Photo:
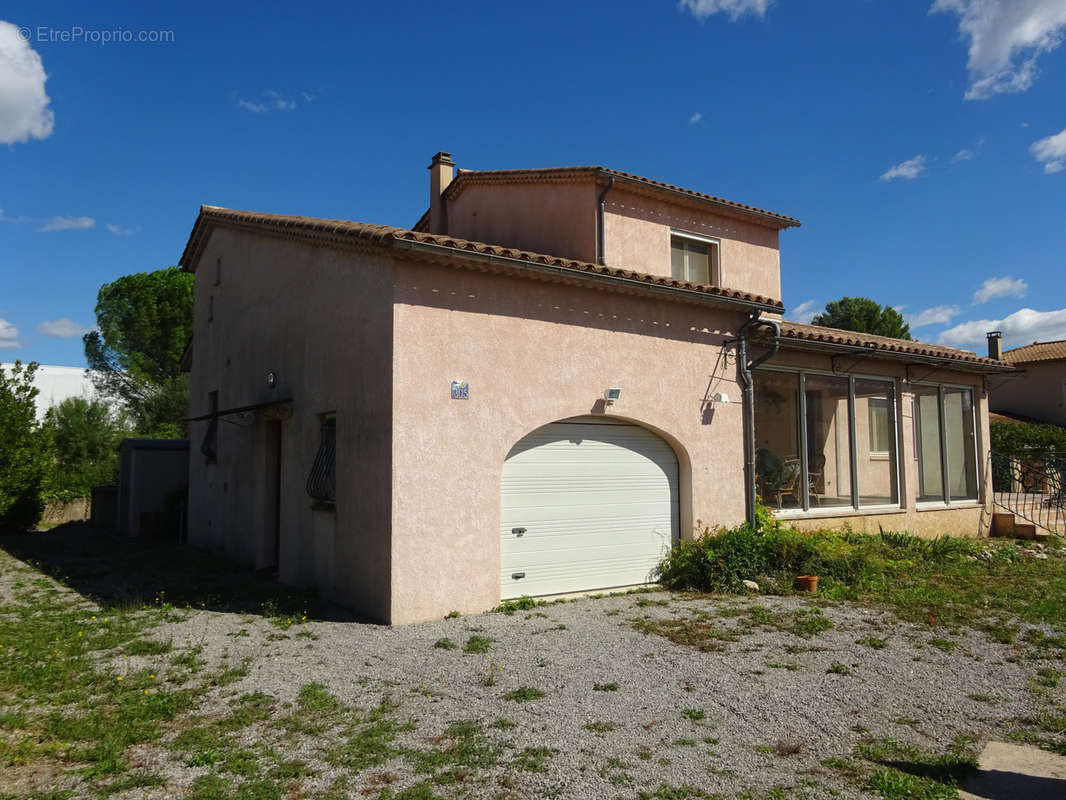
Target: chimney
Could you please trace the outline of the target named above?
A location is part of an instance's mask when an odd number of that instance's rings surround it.
[[[986,334],[988,342],[988,357],[997,360],[1002,360],[1002,331],[993,331]]]
[[[442,151],[435,154],[429,167],[430,173],[430,209],[429,232],[435,234],[447,234],[447,217],[442,195],[452,180],[455,163],[452,159],[450,153]]]

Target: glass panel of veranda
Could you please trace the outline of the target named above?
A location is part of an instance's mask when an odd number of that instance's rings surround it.
[[[948,491],[950,500],[976,500],[978,496],[978,487],[976,463],[976,438],[973,401],[973,392],[969,389],[944,387],[944,420],[947,461]]]
[[[805,390],[808,479],[810,490],[810,504],[811,508],[849,507],[853,505],[852,492],[851,453],[848,408],[849,380],[845,377],[805,374]]]
[[[855,445],[857,465],[859,505],[864,506],[898,504],[897,456],[897,442],[895,422],[895,399],[894,384],[889,381],[865,379],[855,379],[855,408],[856,440]]]
[[[756,442],[756,488],[764,503],[775,509],[803,508],[802,475],[800,458],[799,421],[799,374],[759,370],[754,373],[754,419]]]

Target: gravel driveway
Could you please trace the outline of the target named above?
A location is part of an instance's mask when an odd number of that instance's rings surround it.
[[[584,599],[516,611],[469,616],[396,628],[350,623],[297,623],[283,632],[266,618],[200,611],[156,629],[153,636],[181,648],[199,648],[204,664],[247,665],[245,677],[210,694],[206,711],[228,714],[237,698],[259,691],[275,699],[275,717],[300,709],[300,688],[317,683],[388,740],[368,769],[338,765],[337,752],[369,753],[350,724],[260,723],[234,733],[243,745],[259,742],[307,765],[294,797],[323,796],[347,772],[346,797],[640,798],[724,797],[864,797],[858,783],[824,760],[850,757],[859,742],[886,737],[943,754],[960,735],[980,741],[1000,735],[1011,721],[1036,712],[1029,686],[1032,670],[1015,645],[992,643],[983,633],[922,628],[898,622],[890,613],[850,604],[817,605],[795,597],[714,598],[656,592]],[[173,751],[153,744],[139,753],[144,766],[169,777],[168,791],[180,791],[213,768],[191,766]],[[489,638],[485,652],[463,652],[471,636]],[[418,751],[438,754],[434,763],[409,755]],[[466,765],[443,774],[432,766]],[[487,644],[475,638],[471,650]]]

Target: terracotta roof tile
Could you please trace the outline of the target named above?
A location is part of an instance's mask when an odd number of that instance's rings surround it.
[[[1045,342],[1038,342],[1003,352],[1003,361],[1013,364],[1023,364],[1048,361],[1066,360],[1066,340]]]
[[[384,247],[399,247],[408,242],[440,248],[443,255],[459,258],[470,257],[506,259],[509,263],[503,266],[520,267],[524,264],[553,268],[559,274],[572,273],[575,278],[589,274],[618,280],[636,288],[640,285],[677,290],[677,295],[694,294],[733,303],[739,303],[779,312],[785,310],[780,300],[731,289],[692,283],[680,280],[511,248],[387,226],[346,221],[233,210],[212,206],[203,206],[179,264],[188,271],[192,271],[209,232],[208,226],[215,223],[268,228],[280,231],[299,231],[347,237]]]
[[[998,368],[1007,372],[1011,367],[999,361],[980,356],[970,351],[917,341],[905,340],[788,321],[781,321],[782,339],[789,340],[862,348],[903,357],[910,356],[952,361],[984,367]]]

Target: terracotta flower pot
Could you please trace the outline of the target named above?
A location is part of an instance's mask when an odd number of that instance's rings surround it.
[[[801,575],[796,577],[796,586],[802,591],[816,593],[818,584],[818,576],[814,575]]]

